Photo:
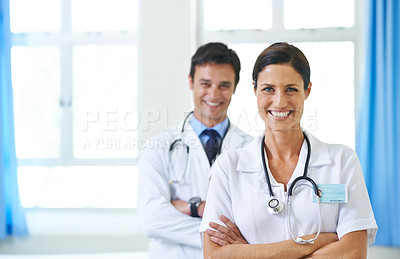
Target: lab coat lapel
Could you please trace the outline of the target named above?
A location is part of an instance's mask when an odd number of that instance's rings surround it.
[[[248,145],[248,146],[241,150],[238,163],[236,168],[238,172],[246,174],[258,174],[258,178],[264,183],[266,183],[266,180],[262,164],[261,151],[261,141],[263,134],[253,139]]]
[[[289,187],[295,179],[301,176],[303,176],[304,172],[305,165],[308,151],[308,147],[306,141],[304,140],[302,145],[298,160],[294,171],[288,182],[287,186]],[[307,174],[308,176],[308,171]]]
[[[259,173],[259,177],[260,181],[266,183],[266,179],[262,163],[261,156],[261,140],[263,135],[256,137],[246,148],[246,153],[241,154],[240,159],[238,163],[237,170],[241,172],[248,173]],[[311,155],[310,159],[309,168],[332,164],[327,144],[320,141],[311,134],[307,132],[306,133],[310,140],[311,148]],[[302,166],[299,167],[293,174],[289,182],[289,184],[297,177],[302,175],[304,170],[304,164],[308,146],[304,145],[305,151],[301,157],[299,157],[299,162]],[[278,184],[269,171],[269,175],[272,185]]]
[[[258,151],[253,161],[259,161],[254,163],[258,167],[259,179],[263,184],[267,185],[267,181],[264,168],[263,161],[262,162],[261,145],[262,137],[265,135],[263,134],[259,137],[259,141],[257,143],[257,147],[253,148]],[[268,168],[268,174],[271,185],[273,187],[280,185],[281,184],[277,182],[269,169],[268,159],[267,156],[265,156],[266,167]],[[263,154],[266,155],[265,153]]]
[[[223,141],[221,149],[221,153],[222,153],[228,150],[236,149],[242,147],[244,142],[246,141],[245,136],[244,137],[234,124],[230,124],[230,126]]]
[[[189,146],[190,150],[190,160],[192,163],[194,159],[199,163],[204,166],[210,168],[208,159],[203,147],[203,146],[199,138],[192,127],[188,121],[185,126],[185,129],[182,135],[182,138],[185,143]]]
[[[309,138],[312,150],[309,164],[309,168],[313,167],[317,167],[332,164],[333,162],[330,156],[328,146],[327,144],[322,142],[315,137],[311,134],[307,132],[306,133]]]

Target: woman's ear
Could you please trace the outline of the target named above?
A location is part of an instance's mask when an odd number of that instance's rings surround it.
[[[254,81],[251,83],[253,83],[254,91],[255,95],[256,93],[257,88]]]
[[[312,83],[310,82],[308,86],[306,91],[305,92],[306,98],[305,98],[306,100],[309,96],[311,91]]]

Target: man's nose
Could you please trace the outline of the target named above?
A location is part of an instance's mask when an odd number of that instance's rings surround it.
[[[214,84],[208,89],[208,93],[209,97],[214,98],[218,96],[219,94],[219,89],[218,85],[214,85]]]

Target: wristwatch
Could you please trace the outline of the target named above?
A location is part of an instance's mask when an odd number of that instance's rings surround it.
[[[191,216],[194,217],[199,217],[197,210],[199,205],[200,205],[201,202],[201,198],[196,196],[197,197],[194,197],[190,198],[188,202],[190,207],[191,212]]]

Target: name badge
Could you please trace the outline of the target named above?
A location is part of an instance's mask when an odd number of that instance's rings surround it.
[[[348,197],[347,193],[346,186],[345,184],[317,184],[318,189],[321,196],[320,201],[322,203],[347,203],[348,201]],[[313,201],[313,202],[317,202],[317,198],[315,197],[314,196]]]

